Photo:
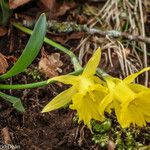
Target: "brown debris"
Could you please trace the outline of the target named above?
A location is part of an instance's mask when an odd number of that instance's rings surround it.
[[[8,128],[9,127],[6,127],[2,129],[1,132],[3,139],[4,143],[7,144],[11,144],[11,140],[10,135]]]
[[[115,150],[116,146],[114,142],[111,140],[109,140],[108,143],[107,149],[110,150]]]
[[[14,9],[29,2],[30,1],[32,0],[9,0],[9,7],[10,9]]]
[[[85,34],[84,32],[73,32],[72,34],[68,35],[65,42],[69,41],[70,40],[77,40],[82,38]]]
[[[63,64],[61,60],[60,62],[60,54],[58,53],[54,53],[50,55],[48,55],[43,49],[42,52],[42,56],[40,61],[39,62],[38,67],[40,71],[46,75],[46,77],[52,78],[50,77],[58,76],[58,72],[61,72],[61,69],[58,67],[61,67]]]
[[[84,32],[74,32],[70,34],[65,34],[67,35],[63,34],[55,34],[54,36],[54,33],[51,37],[51,39],[55,41],[61,43],[59,44],[63,44],[69,41],[70,40],[78,40],[82,38],[85,34]]]
[[[45,12],[47,12],[49,20],[50,19],[56,19],[61,16],[65,15],[69,10],[76,8],[77,4],[74,2],[69,3],[65,2],[61,3],[56,2],[56,0],[40,0],[40,2],[38,4],[41,10],[45,10]]]
[[[60,6],[58,12],[56,14],[57,17],[65,15],[67,11],[68,11],[75,8],[76,7],[76,3],[75,2],[69,3],[64,2],[63,5]]]
[[[44,13],[45,11],[48,15],[48,18],[51,19],[56,19],[57,18],[56,15],[57,10],[59,6],[59,3],[56,3],[56,0],[41,0],[37,3],[42,12],[44,9]]]
[[[1,53],[0,54],[0,74],[1,74],[5,73],[8,67],[8,64],[5,56]]]
[[[86,24],[87,23],[87,19],[86,16],[81,15],[77,15],[76,19],[78,24]]]
[[[12,64],[16,63],[17,59],[15,56],[7,56],[6,58],[8,62],[10,62]]]
[[[3,27],[0,26],[0,37],[4,36],[7,32],[7,29]]]
[[[46,10],[50,10],[49,11],[54,9],[55,8],[56,0],[41,0],[42,4],[48,9]]]

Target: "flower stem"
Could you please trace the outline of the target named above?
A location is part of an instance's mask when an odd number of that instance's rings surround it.
[[[14,90],[21,89],[29,89],[43,86],[47,85],[47,80],[45,80],[45,81],[33,83],[27,84],[20,84],[12,85],[0,84],[0,89],[10,90],[11,89],[16,89]]]
[[[103,78],[107,76],[108,77],[110,77],[110,75],[105,72],[105,71],[100,68],[97,68],[96,71],[97,76],[100,76],[98,77]]]
[[[30,89],[40,87],[45,86],[51,83],[54,83],[56,81],[50,81],[48,84],[47,81],[49,80],[47,80],[43,81],[34,83],[24,84],[9,85],[4,84],[0,84],[0,89],[6,90],[15,89],[15,90],[20,89]],[[83,69],[84,68],[80,69],[77,69],[79,70],[69,73],[72,75],[78,75],[82,73]]]

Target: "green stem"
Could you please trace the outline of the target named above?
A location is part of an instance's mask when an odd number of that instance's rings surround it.
[[[105,71],[100,68],[97,68],[96,71],[97,76],[100,76],[98,77],[103,78],[107,76],[108,77],[109,76],[110,78],[110,75],[105,72]]]
[[[8,95],[4,93],[0,92],[0,97],[9,102],[12,103],[14,108],[21,112],[24,112],[25,110],[24,106],[22,104],[21,100],[19,98],[9,95]]]
[[[40,87],[45,86],[51,83],[54,83],[56,81],[49,81],[51,82],[47,83],[48,80],[44,81],[38,82],[35,83],[23,84],[12,85],[0,84],[0,89],[8,90],[13,89],[17,90],[20,89],[30,89]],[[80,69],[76,71],[69,73],[72,75],[78,75],[82,73],[83,69],[84,68]]]
[[[74,69],[77,70],[82,68],[75,54],[71,51],[65,47],[53,41],[46,37],[44,38],[44,42],[56,48],[65,53],[69,55],[74,66]],[[32,30],[29,29],[25,27],[18,23],[14,22],[11,23],[17,28],[26,33],[30,35],[32,34]]]
[[[27,84],[22,84],[12,85],[0,84],[0,89],[10,90],[11,89],[16,89],[14,90],[21,89],[29,89],[43,86],[47,85],[47,80],[45,81],[39,82]]]

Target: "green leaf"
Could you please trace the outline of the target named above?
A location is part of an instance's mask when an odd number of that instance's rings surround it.
[[[0,4],[2,13],[0,15],[0,24],[4,26],[6,25],[9,18],[12,14],[12,10],[10,10],[8,4],[8,0],[0,0]]]
[[[21,112],[24,112],[25,110],[20,99],[16,97],[8,95],[4,93],[0,92],[0,97],[11,103],[12,103],[14,108]]]
[[[0,76],[0,79],[5,79],[16,75],[23,71],[29,66],[36,57],[38,54],[43,43],[46,32],[46,18],[45,14],[42,14],[38,20],[35,26],[31,36],[22,54],[19,58],[18,60],[10,70],[6,73]]]

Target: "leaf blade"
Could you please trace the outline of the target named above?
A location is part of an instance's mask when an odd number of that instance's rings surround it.
[[[19,111],[21,112],[25,112],[25,109],[23,105],[22,104],[21,100],[19,98],[5,94],[5,93],[0,92],[0,97],[11,103],[12,103],[13,107]]]
[[[0,3],[1,8],[2,12],[0,15],[0,24],[4,26],[6,25],[9,18],[12,14],[12,10],[10,10],[8,5],[8,1],[4,0],[1,0]]]
[[[14,76],[18,74],[28,67],[36,57],[38,54],[43,43],[46,32],[46,18],[45,14],[42,14],[38,20],[35,26],[31,36],[22,54],[19,58],[18,60],[10,70],[4,74],[0,76],[1,79],[4,79]]]

